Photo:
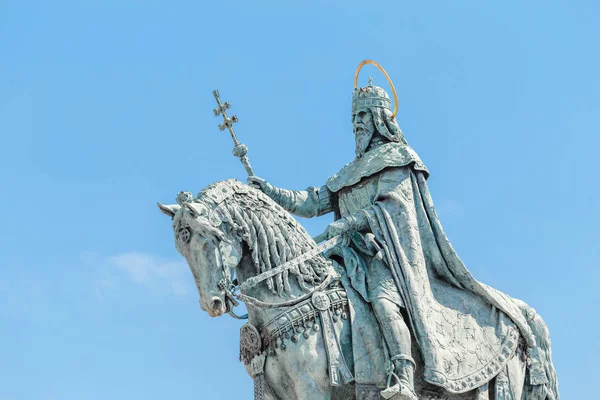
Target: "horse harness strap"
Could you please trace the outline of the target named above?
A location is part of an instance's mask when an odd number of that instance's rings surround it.
[[[268,354],[273,355],[277,348],[284,352],[287,347],[285,341],[289,339],[296,344],[300,339],[300,333],[305,338],[309,338],[311,330],[314,334],[322,329],[324,343],[328,359],[328,366],[331,386],[336,386],[352,382],[354,378],[344,358],[340,342],[335,330],[335,323],[340,317],[347,320],[348,316],[347,306],[348,302],[344,288],[337,286],[328,290],[314,292],[312,297],[281,313],[258,329],[248,323],[242,327],[240,339],[240,360],[247,365],[252,363],[252,373],[255,380],[255,386],[263,384],[255,379],[262,374],[265,360],[260,358]]]
[[[329,273],[321,284],[312,290],[308,293],[298,298],[290,300],[277,303],[264,302],[253,297],[240,293],[235,295],[238,299],[246,303],[257,307],[264,308],[274,308],[291,307],[296,305],[312,296],[315,292],[319,292],[326,288],[331,282],[334,277],[334,273]]]

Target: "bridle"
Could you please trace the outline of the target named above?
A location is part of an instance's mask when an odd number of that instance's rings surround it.
[[[248,319],[248,314],[237,315],[233,308],[239,306],[236,293],[239,289],[239,285],[237,279],[233,280],[231,278],[231,272],[227,269],[223,260],[222,252],[220,246],[218,246],[221,272],[223,277],[217,284],[220,291],[225,294],[225,301],[226,313],[235,319],[242,320]]]

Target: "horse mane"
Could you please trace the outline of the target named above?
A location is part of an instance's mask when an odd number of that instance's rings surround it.
[[[218,191],[213,191],[221,194],[223,186],[229,187],[230,194],[223,199],[215,209],[226,223],[232,227],[233,231],[249,248],[255,269],[256,275],[270,270],[305,253],[314,248],[316,244],[301,224],[296,221],[290,214],[266,195],[260,191],[235,180],[221,181],[216,187]],[[306,261],[294,265],[290,268],[266,280],[267,287],[275,294],[281,295],[293,293],[290,284],[290,274],[294,277],[300,287],[307,291],[312,287],[322,282],[327,274],[328,268],[327,262],[323,256],[319,255]]]

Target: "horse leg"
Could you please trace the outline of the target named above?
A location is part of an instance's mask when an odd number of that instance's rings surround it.
[[[317,368],[311,371],[296,371],[292,377],[286,370],[282,369],[274,370],[267,375],[267,381],[273,400],[332,400],[331,388],[327,374],[325,369]],[[321,377],[316,376],[317,371],[320,371]]]
[[[496,400],[519,400],[523,399],[530,400],[526,395],[523,395],[524,391],[526,374],[526,363],[524,360],[522,348],[518,348],[516,353],[510,358],[505,367],[496,377],[493,381],[493,390],[490,390],[493,395],[488,397],[484,393],[479,393],[477,399],[481,400],[490,398]]]
[[[523,350],[519,347],[517,351],[509,361],[507,367],[509,382],[511,389],[512,393],[514,393],[514,399],[519,400],[522,398],[523,391],[525,384],[526,367],[526,363],[523,357]]]
[[[286,350],[277,349],[276,354],[267,356],[265,368],[265,379],[274,400],[331,400],[331,388],[327,371],[327,358],[319,333],[312,333],[309,338],[302,340],[297,343],[288,343]]]
[[[489,390],[490,386],[489,382],[483,385],[476,390],[476,400],[490,400],[490,392]]]
[[[267,356],[265,368],[265,379],[272,393],[273,400],[355,400],[355,391],[353,383],[343,385],[339,387],[332,387],[329,376],[327,352],[325,348],[324,340],[321,330],[317,332],[312,331],[307,339],[301,336],[297,343],[288,343],[285,351],[277,349],[276,354]],[[350,324],[348,320],[340,319],[334,326],[341,345],[343,354],[351,371],[353,369]]]

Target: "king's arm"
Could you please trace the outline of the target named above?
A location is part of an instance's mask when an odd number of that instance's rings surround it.
[[[376,186],[376,195],[371,205],[355,212],[344,216],[328,225],[326,232],[327,239],[349,231],[358,232],[370,229],[373,222],[377,220],[375,208],[377,208],[376,204],[386,204],[397,212],[401,212],[407,204],[402,204],[408,193],[412,190],[411,177],[411,166],[402,166],[404,167],[388,168],[376,175],[377,179],[370,183]]]
[[[329,224],[325,230],[326,238],[328,239],[349,231],[358,232],[365,230],[369,227],[369,219],[375,215],[372,207],[368,207],[353,214],[345,216]]]
[[[297,190],[289,190],[276,187],[265,180],[256,176],[248,177],[248,185],[259,189],[267,195],[287,211],[295,215],[308,218],[324,215],[333,211],[332,194],[326,186],[318,188],[314,187],[310,187],[305,190],[295,191]]]

